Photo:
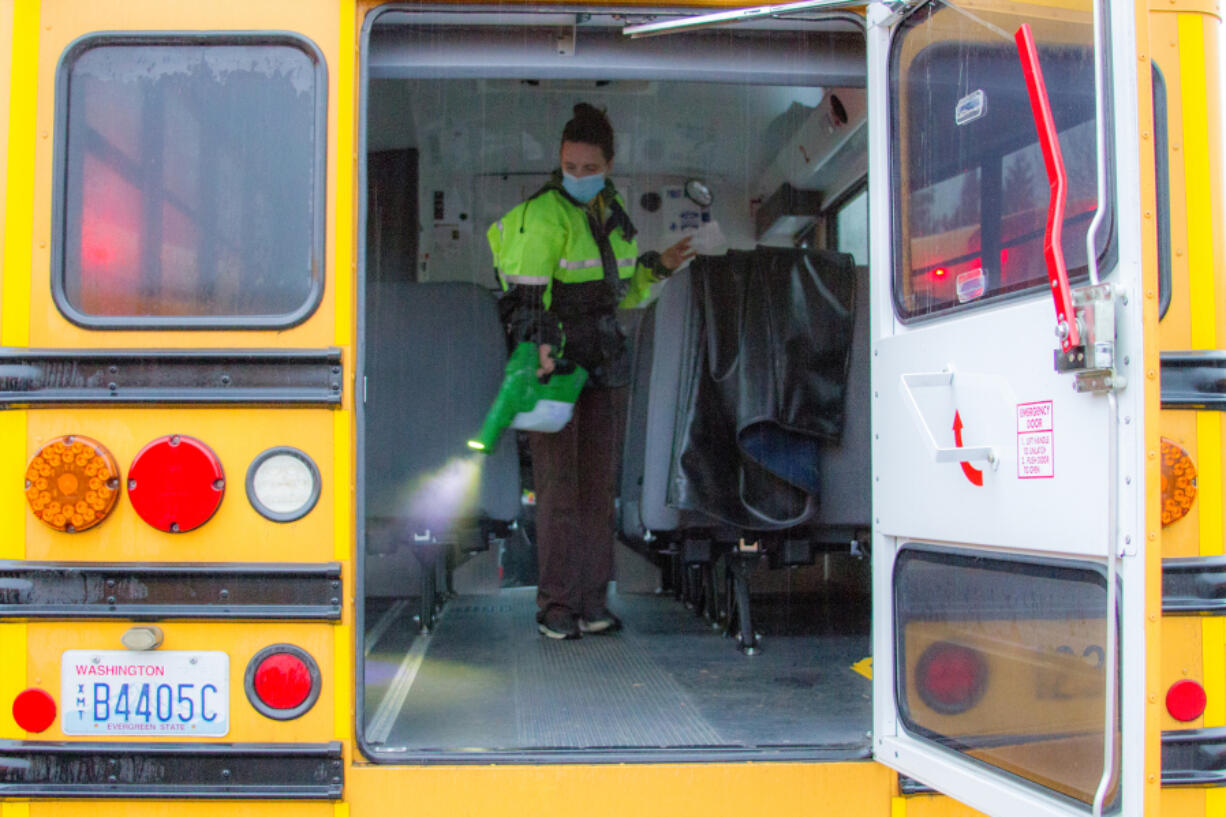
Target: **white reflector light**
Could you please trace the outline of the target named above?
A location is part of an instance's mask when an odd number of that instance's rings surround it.
[[[252,463],[248,470],[246,484],[249,501],[260,514],[273,521],[288,522],[301,518],[313,508],[320,496],[320,475],[317,467],[310,457],[300,450],[289,447],[276,447],[262,452]]]

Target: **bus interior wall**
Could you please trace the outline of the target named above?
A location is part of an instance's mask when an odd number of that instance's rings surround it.
[[[366,85],[367,234],[363,332],[366,385],[364,450],[364,734],[367,753],[399,761],[479,749],[513,758],[534,753],[617,748],[639,753],[808,752],[831,758],[867,757],[871,686],[858,666],[869,653],[869,570],[868,288],[865,247],[846,246],[828,225],[866,173],[863,88],[646,80],[372,77]],[[488,225],[540,187],[556,164],[560,129],[579,100],[605,108],[617,134],[614,179],[638,232],[639,251],[662,248],[689,234],[704,256],[763,245],[821,248],[829,242],[855,255],[855,307],[842,436],[822,444],[819,510],[801,526],[784,531],[748,531],[678,513],[675,529],[650,529],[638,515],[644,478],[623,478],[615,582],[610,605],[627,625],[619,635],[554,643],[536,634],[531,476],[524,443],[509,432],[460,512],[428,532],[388,521],[427,479],[452,467],[488,405],[488,390],[496,387],[505,358],[494,301],[498,288],[485,235]],[[652,306],[621,315],[632,347],[666,338],[669,281],[656,286]],[[625,468],[643,467],[629,452],[651,403],[661,399],[655,376],[635,379]],[[685,194],[688,181],[700,180],[712,194],[707,206]],[[631,349],[638,367],[651,366],[650,345]],[[743,577],[750,607],[737,609],[735,580]],[[461,444],[454,459],[445,456],[451,436]],[[412,237],[395,235],[397,223],[415,231]]]

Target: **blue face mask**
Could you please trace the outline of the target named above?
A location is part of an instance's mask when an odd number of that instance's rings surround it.
[[[605,174],[594,174],[582,177],[575,177],[563,171],[563,178],[562,185],[565,191],[573,198],[582,203],[586,203],[593,199],[605,186]]]

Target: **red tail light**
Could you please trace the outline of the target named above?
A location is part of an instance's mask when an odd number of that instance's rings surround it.
[[[937,642],[928,647],[919,659],[915,671],[915,686],[923,702],[932,709],[943,714],[958,714],[972,708],[983,695],[987,685],[987,664],[981,653],[968,647],[948,642]]]
[[[207,522],[216,511],[224,494],[224,474],[219,460],[208,446],[196,439],[183,435],[170,435],[156,439],[144,447],[135,457],[129,470],[128,492],[132,506],[143,520],[158,530],[174,533],[189,531]]]
[[[14,719],[19,727],[28,732],[40,733],[46,730],[54,723],[57,713],[57,706],[51,695],[42,689],[34,688],[29,688],[20,693],[14,701],[12,709]]]
[[[321,675],[317,664],[311,656],[300,648],[286,644],[276,644],[263,649],[252,658],[246,670],[245,685],[247,695],[254,708],[266,716],[278,720],[289,720],[300,716],[311,709],[320,694]]]

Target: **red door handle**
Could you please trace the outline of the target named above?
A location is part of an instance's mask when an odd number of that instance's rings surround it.
[[[1081,344],[1062,247],[1062,229],[1067,196],[1068,181],[1051,107],[1033,34],[1028,24],[1021,24],[1015,35],[1022,68],[1026,80],[1030,103],[1049,182],[1050,194],[1044,242],[1044,255],[1056,311],[1062,351],[1067,352],[1072,348]]]

